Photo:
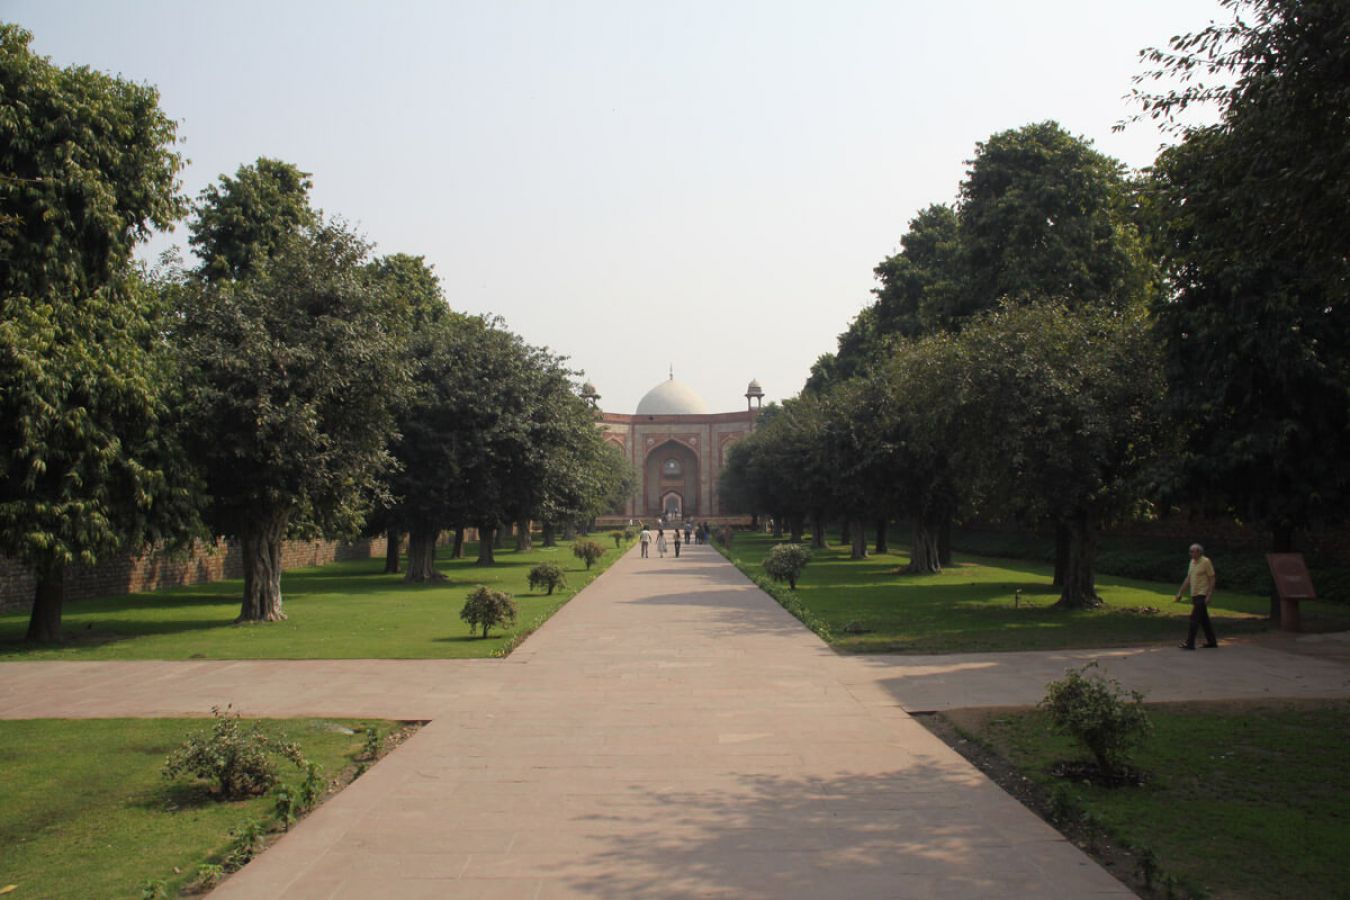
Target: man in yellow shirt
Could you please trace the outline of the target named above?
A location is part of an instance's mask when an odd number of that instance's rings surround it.
[[[1184,650],[1194,650],[1197,630],[1203,629],[1207,642],[1202,646],[1213,649],[1218,646],[1208,612],[1208,603],[1212,598],[1216,580],[1215,570],[1210,559],[1203,555],[1203,546],[1193,543],[1189,548],[1190,560],[1187,577],[1182,583],[1176,595],[1177,602],[1181,601],[1183,593],[1189,587],[1192,603],[1187,640],[1179,646]]]

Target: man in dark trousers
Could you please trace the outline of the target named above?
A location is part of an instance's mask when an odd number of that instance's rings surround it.
[[[1184,650],[1195,650],[1195,641],[1198,629],[1203,629],[1206,639],[1205,648],[1214,648],[1218,646],[1208,612],[1208,606],[1214,591],[1216,580],[1215,570],[1209,558],[1203,555],[1203,546],[1193,543],[1189,548],[1190,560],[1187,577],[1182,583],[1176,595],[1176,602],[1181,602],[1183,594],[1189,586],[1192,604],[1187,640],[1179,646]]]

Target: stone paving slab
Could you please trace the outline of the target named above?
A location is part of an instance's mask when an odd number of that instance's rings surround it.
[[[1297,639],[1278,637],[1269,642],[1221,643],[1220,648],[1183,651],[1173,646],[1103,650],[913,656],[889,655],[854,657],[862,669],[849,684],[874,685],[885,690],[878,702],[899,702],[904,709],[913,712],[984,706],[1033,705],[1044,696],[1046,684],[1096,659],[1101,671],[1127,688],[1141,691],[1151,702],[1296,698],[1350,697],[1350,662],[1321,651],[1318,645],[1334,642],[1330,635],[1308,635]]]

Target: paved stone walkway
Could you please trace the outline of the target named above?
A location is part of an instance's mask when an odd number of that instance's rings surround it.
[[[679,560],[626,556],[504,661],[381,661],[126,663],[16,663],[0,665],[0,717],[203,714],[214,703],[258,715],[341,715],[431,719],[425,728],[216,891],[222,897],[615,897],[1046,897],[1131,896],[1123,886],[911,719],[906,710],[1033,702],[1069,666],[1098,655],[1110,673],[1156,698],[1350,695],[1350,667],[1342,656],[1292,654],[1262,646],[1230,645],[1211,653],[1150,650],[938,657],[838,657],[708,548],[694,546]]]

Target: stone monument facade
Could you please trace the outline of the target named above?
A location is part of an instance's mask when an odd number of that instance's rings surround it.
[[[764,391],[753,380],[747,392],[747,411],[710,413],[701,397],[672,376],[644,395],[634,414],[602,412],[599,421],[606,440],[618,446],[641,474],[641,483],[636,497],[614,513],[626,518],[651,520],[656,518],[705,520],[720,519],[745,512],[723,508],[717,493],[717,481],[731,445],[752,431]],[[599,398],[593,386],[586,384],[582,395],[597,402]]]

